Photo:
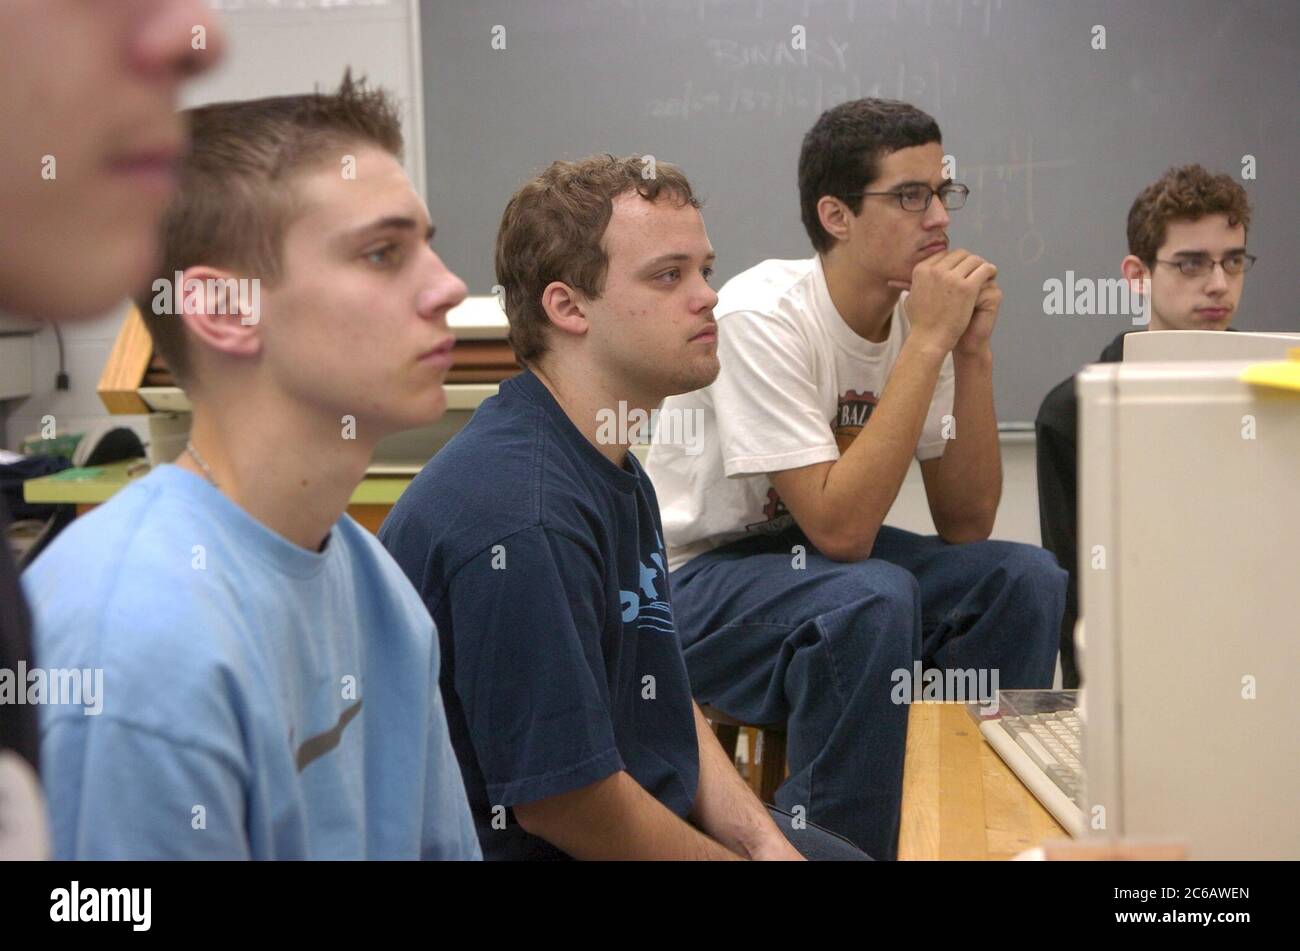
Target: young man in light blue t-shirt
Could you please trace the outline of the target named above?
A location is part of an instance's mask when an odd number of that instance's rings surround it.
[[[227,43],[215,13],[201,0],[151,0],[145,3],[85,3],[72,0],[5,0],[0,5],[0,125],[6,140],[0,152],[0,312],[68,326],[99,317],[118,304],[155,266],[158,226],[170,193],[153,172],[182,148],[184,131],[174,104],[187,83],[221,62]],[[4,494],[0,494],[0,860],[37,860],[49,855],[48,830],[39,781],[39,705],[25,702],[41,660],[33,653],[30,613],[5,533],[11,519]],[[206,38],[200,49],[192,43],[197,32]],[[14,337],[0,341],[0,349],[8,348]]]
[[[438,687],[439,653],[433,624],[419,597],[378,541],[343,513],[380,436],[437,420],[445,409],[443,382],[453,341],[445,317],[467,291],[428,245],[433,232],[426,209],[401,168],[401,128],[389,98],[346,77],[338,92],[213,105],[191,111],[192,152],[181,165],[181,188],[164,221],[161,277],[137,299],[158,351],[185,388],[195,409],[189,445],[174,465],[162,465],[66,530],[24,578],[35,614],[38,655],[45,669],[85,670],[92,690],[77,703],[47,703],[42,709],[41,750],[56,856],[63,858],[479,858],[480,854]]]

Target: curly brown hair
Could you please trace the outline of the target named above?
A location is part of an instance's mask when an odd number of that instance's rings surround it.
[[[542,293],[551,282],[561,282],[595,300],[603,291],[609,260],[603,242],[615,198],[632,190],[652,203],[667,195],[679,206],[702,207],[685,175],[676,166],[644,156],[616,157],[605,153],[575,161],[556,161],[517,190],[505,208],[497,238],[495,256],[496,279],[504,290],[504,304],[510,326],[508,340],[520,362],[527,365],[546,352],[549,319],[542,305]]]
[[[1230,226],[1243,225],[1248,231],[1251,213],[1248,197],[1244,188],[1227,174],[1212,175],[1198,163],[1185,166],[1171,168],[1139,194],[1130,209],[1127,223],[1128,251],[1150,267],[1166,237],[1168,222],[1176,220],[1195,220],[1211,214],[1226,214]]]

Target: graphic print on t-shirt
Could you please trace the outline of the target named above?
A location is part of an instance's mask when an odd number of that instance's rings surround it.
[[[675,629],[670,602],[659,596],[659,578],[665,574],[662,539],[656,534],[657,551],[649,553],[652,566],[640,561],[640,576],[638,582],[638,591],[620,590],[622,618],[625,624],[636,620],[639,629],[646,629],[660,633],[675,634]]]
[[[774,487],[770,487],[767,492],[767,500],[763,508],[764,520],[746,525],[746,532],[773,533],[782,531],[793,524],[793,517],[779,496],[778,491]]]
[[[878,401],[878,394],[850,389],[839,396],[836,416],[831,424],[840,453],[844,454],[865,425]]]

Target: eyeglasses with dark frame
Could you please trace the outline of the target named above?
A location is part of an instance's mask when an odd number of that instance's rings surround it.
[[[970,190],[967,186],[956,183],[947,183],[936,190],[924,185],[910,185],[900,189],[885,191],[863,191],[846,194],[844,199],[865,196],[885,196],[897,199],[902,210],[912,212],[922,212],[927,210],[933,198],[937,195],[946,210],[957,210],[963,207]]]
[[[1221,266],[1226,274],[1233,276],[1243,274],[1252,268],[1257,259],[1254,255],[1239,252],[1227,255],[1220,259],[1214,259],[1207,256],[1195,256],[1172,260],[1154,259],[1159,263],[1178,268],[1185,277],[1201,277],[1210,273],[1215,265]]]

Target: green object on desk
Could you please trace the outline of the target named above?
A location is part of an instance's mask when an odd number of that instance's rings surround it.
[[[28,503],[79,504],[99,504],[105,502],[132,480],[127,471],[140,462],[138,458],[95,467],[64,470],[58,473],[24,482],[24,498]],[[412,477],[368,476],[361,481],[353,491],[349,504],[393,505],[410,483]]]
[[[70,461],[78,445],[84,436],[83,432],[48,438],[39,438],[26,441],[21,445],[20,450],[23,454],[32,455],[51,455],[64,457]]]
[[[102,467],[68,468],[48,477],[55,481],[89,481],[100,477],[104,471]]]

